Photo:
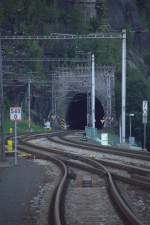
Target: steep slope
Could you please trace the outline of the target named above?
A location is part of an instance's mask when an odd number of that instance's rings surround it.
[[[135,136],[140,136],[142,129],[141,119],[142,115],[141,108],[142,100],[146,99],[150,100],[150,65],[150,32],[149,34],[150,26],[150,0],[73,0],[2,0],[0,2],[0,31],[2,35],[8,34],[17,34],[21,35],[34,34],[48,34],[52,32],[69,33],[90,33],[112,31],[121,31],[123,27],[127,29],[127,60],[128,64],[127,71],[127,113],[132,111],[138,116],[134,117],[136,121]],[[101,42],[95,41],[91,41],[79,42],[78,40],[73,42],[66,41],[62,42],[40,42],[36,41],[30,42],[3,42],[4,50],[2,55],[6,58],[20,58],[65,57],[74,57],[78,50],[86,52],[92,51],[96,54],[97,63],[110,64],[115,64],[116,68],[116,91],[118,112],[120,108],[118,94],[120,97],[120,91],[119,89],[121,81],[121,55],[120,46],[115,42],[105,41]],[[44,64],[40,62],[24,64],[23,62],[14,64],[7,61],[6,66],[7,71],[19,74],[29,74],[31,71],[34,76],[45,76],[51,68],[50,65],[46,65],[46,70]],[[32,109],[36,111],[39,106]],[[10,71],[12,67],[14,71]],[[9,77],[9,73],[5,75]]]

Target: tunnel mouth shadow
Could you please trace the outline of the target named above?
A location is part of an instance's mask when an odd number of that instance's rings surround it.
[[[66,112],[66,117],[67,125],[68,123],[70,129],[75,130],[84,130],[86,125],[87,125],[87,94],[85,93],[78,93],[80,94],[76,94],[72,99],[68,107],[67,114]],[[99,98],[95,98],[95,118],[96,120],[95,125],[97,129],[102,129],[103,125],[102,125],[101,121],[104,116],[104,110],[101,103],[98,99]]]

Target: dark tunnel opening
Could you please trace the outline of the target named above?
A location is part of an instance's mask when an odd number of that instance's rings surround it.
[[[66,115],[66,119],[67,123],[69,126],[69,128],[75,130],[75,129],[80,130],[84,130],[84,129],[87,124],[87,95],[85,94],[76,94],[73,98],[71,102],[68,107],[68,110]],[[96,97],[95,102],[95,118],[96,120],[95,125],[97,129],[102,129],[103,125],[102,126],[101,119],[102,119],[104,115],[104,111],[102,106],[99,100]]]

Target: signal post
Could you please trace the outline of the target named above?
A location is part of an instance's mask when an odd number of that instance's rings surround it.
[[[15,133],[14,142],[14,165],[17,165],[18,164],[17,155],[17,121],[21,121],[21,107],[11,107],[10,110],[10,120],[13,121],[14,121],[14,129]]]

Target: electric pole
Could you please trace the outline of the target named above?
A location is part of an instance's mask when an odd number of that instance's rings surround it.
[[[30,110],[31,104],[31,79],[28,79],[28,126],[30,131],[31,127],[31,108]]]
[[[92,128],[95,128],[95,58],[93,53],[92,56],[92,92],[91,97],[92,111],[92,121],[91,119],[92,123]]]
[[[126,130],[126,30],[124,30],[126,29],[122,30],[122,133],[121,131],[122,135],[122,139],[121,141],[124,145],[125,141],[126,135],[125,136]]]
[[[0,41],[0,101],[1,107],[0,111],[1,109],[0,115],[1,113],[1,122],[0,120],[1,124],[0,123],[1,127],[1,131],[0,129],[1,137],[1,144],[0,148],[1,146],[1,151],[0,156],[3,161],[5,158],[5,146],[4,131],[4,101],[3,86],[3,78],[2,63],[2,52],[1,43],[1,39]]]

